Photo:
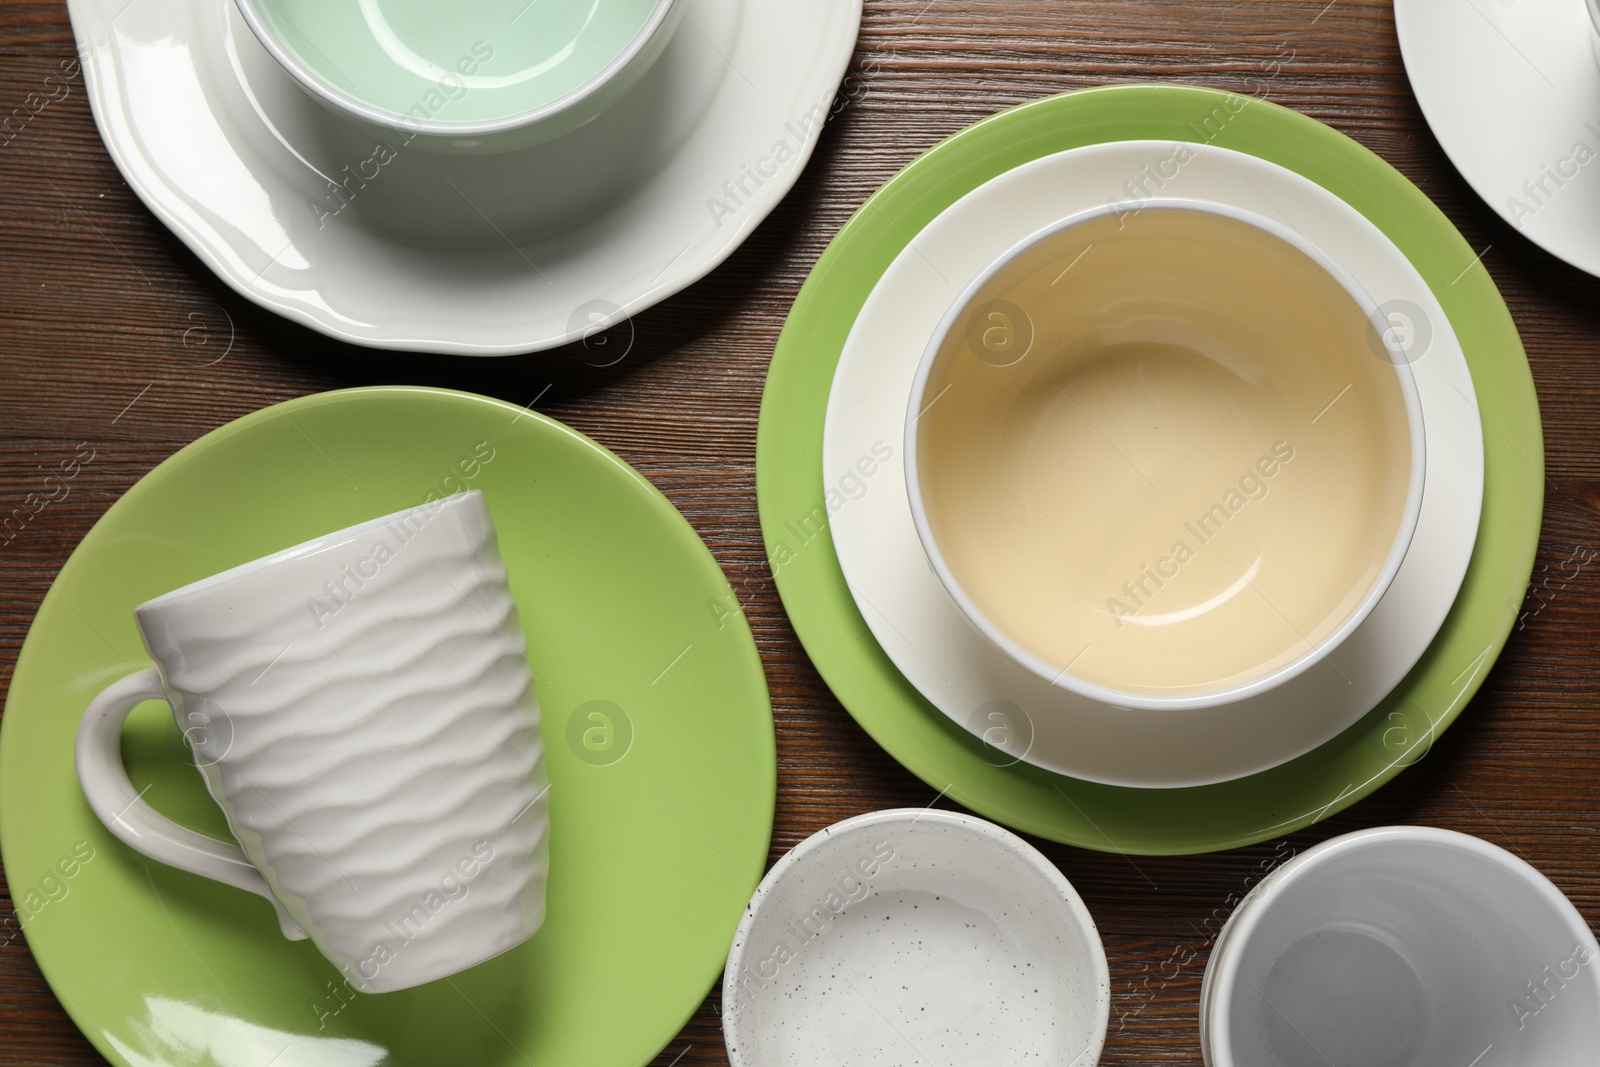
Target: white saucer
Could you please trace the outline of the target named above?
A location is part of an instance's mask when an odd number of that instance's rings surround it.
[[[499,156],[454,157],[402,146],[392,153],[309,98],[267,54],[229,0],[68,0],[93,109],[103,139],[125,178],[153,212],[231,286],[259,304],[334,337],[370,346],[481,355],[534,351],[573,341],[660,301],[702,277],[730,254],[789,190],[812,151],[854,47],[862,0],[684,0],[685,21],[654,68],[626,97],[586,126],[547,144]]]
[[[972,816],[942,810],[894,809],[859,815],[818,831],[780,859],[756,889],[734,936],[723,978],[723,1027],[731,1067],[810,1067],[824,1065],[1008,1067],[1020,1063],[1083,1067],[1097,1063],[1107,1032],[1111,991],[1105,953],[1092,917],[1067,879],[1048,859],[1014,833]]]
[[[858,606],[883,648],[908,680],[941,711],[993,745],[993,763],[1027,762],[1079,779],[1141,788],[1205,785],[1260,772],[1321,745],[1375,707],[1423,655],[1456,597],[1475,543],[1483,489],[1483,442],[1470,373],[1449,322],[1421,276],[1377,228],[1341,200],[1302,176],[1255,157],[1215,147],[1188,145],[1194,156],[1166,180],[1161,194],[1226,203],[1284,221],[1341,263],[1388,312],[1408,350],[1421,398],[1427,435],[1425,493],[1416,534],[1398,576],[1370,618],[1331,655],[1283,686],[1238,704],[1198,711],[1142,711],[1101,704],[1047,683],[1009,661],[969,626],[932,571],[912,523],[900,453],[906,405],[920,355],[947,307],[970,278],[1019,239],[1056,219],[1128,195],[1123,185],[1174,156],[1169,142],[1127,141],[1088,146],[1031,161],[975,189],[928,224],[893,262],[866,301],[848,337],[832,385],[824,430],[823,469],[834,548]]]
[[[1594,31],[1585,0],[1394,0],[1396,29],[1410,82],[1427,121],[1454,165],[1484,200],[1521,233],[1546,250],[1581,270],[1600,276],[1600,68],[1593,43]]]

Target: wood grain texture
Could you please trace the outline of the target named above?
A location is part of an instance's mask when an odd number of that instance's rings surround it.
[[[1600,567],[1560,566],[1600,549],[1600,284],[1525,242],[1472,194],[1425,126],[1401,65],[1390,6],[1382,0],[869,0],[843,107],[792,194],[726,264],[691,289],[635,319],[635,347],[617,367],[594,370],[569,351],[494,360],[398,355],[340,345],[260,310],[222,285],[140,205],[103,151],[78,80],[0,149],[0,517],[39,489],[44,470],[85,442],[96,454],[64,497],[0,536],[0,687],[6,685],[31,617],[69,551],[117,496],[165,456],[208,430],[265,405],[318,390],[374,383],[442,384],[526,404],[548,387],[537,408],[604,442],[659,486],[703,535],[745,603],[767,671],[777,722],[779,789],[773,858],[825,824],[871,809],[931,803],[935,793],[896,764],[856,726],[819,680],[788,625],[764,565],[753,480],[756,421],[764,374],[788,305],[830,237],[872,190],[936,141],[999,108],[1065,89],[1130,81],[1180,81],[1255,93],[1323,120],[1375,151],[1417,183],[1458,225],[1504,293],[1528,349],[1543,411],[1547,450],[1546,517],[1532,597],[1484,690],[1426,759],[1377,794],[1327,822],[1282,841],[1204,857],[1147,860],[1042,844],[1080,891],[1101,928],[1112,967],[1114,1006],[1104,1065],[1198,1064],[1196,1000],[1213,933],[1235,898],[1265,866],[1340,831],[1418,821],[1467,831],[1512,848],[1549,874],[1592,922],[1600,918],[1600,658]],[[0,1064],[88,1064],[102,1062],[64,1014],[11,925],[11,902],[0,887]],[[57,1],[0,0],[0,116],[21,105],[73,50],[66,12]],[[714,994],[656,1062],[691,1067],[725,1063]]]

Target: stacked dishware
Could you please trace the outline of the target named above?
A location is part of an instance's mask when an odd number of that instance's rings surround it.
[[[1125,86],[1051,96],[989,118],[934,147],[876,192],[816,263],[778,342],[762,406],[756,480],[768,558],[797,634],[846,709],[896,760],[979,817],[931,808],[867,813],[818,831],[763,873],[777,784],[770,700],[741,607],[703,543],[647,481],[597,443],[529,410],[446,390],[377,388],[306,397],[243,418],[187,446],[128,492],[83,541],[43,602],[10,687],[0,765],[7,867],[53,869],[96,905],[74,924],[30,904],[29,945],[75,1017],[116,1062],[201,1062],[249,1046],[265,1062],[520,1061],[640,1064],[659,1052],[722,971],[723,1027],[732,1064],[1097,1062],[1108,1034],[1111,975],[1094,919],[1066,876],[1014,830],[1106,852],[1174,854],[1238,847],[1318,823],[1419,761],[1474,694],[1507,637],[1538,540],[1543,452],[1536,398],[1515,328],[1478,255],[1417,189],[1370,152],[1310,119],[1252,97],[1184,86]],[[774,5],[717,0],[604,0],[585,6],[489,0],[461,10],[422,4],[68,0],[97,119],[111,154],[150,209],[244,296],[331,336],[371,346],[483,355],[533,351],[587,338],[687,286],[726,258],[789,190],[811,154],[854,46],[860,0]],[[1207,1065],[1590,1063],[1600,1042],[1599,944],[1556,886],[1498,847],[1444,830],[1391,826],[1324,841],[1261,880],[1218,935],[1201,995],[1199,1047]],[[1545,0],[1479,16],[1552,88],[1480,78],[1479,64],[1516,66],[1481,29],[1438,0],[1396,0],[1398,33],[1425,112],[1477,189],[1539,244],[1597,274],[1589,88],[1600,92],[1600,0]],[[1488,154],[1460,119],[1484,111],[1513,150]],[[141,970],[100,965],[109,944]],[[1516,167],[1554,159],[1515,188]]]
[[[264,307],[341,340],[386,348],[487,355],[541,350],[585,337],[680,291],[729,256],[793,185],[816,143],[857,38],[861,0],[795,5],[746,4],[731,0],[611,0],[589,5],[540,5],[514,0],[460,6],[298,3],[291,0],[130,5],[109,0],[74,0],[69,4],[97,123],[125,178],[156,215],[229,285]]]
[[[796,300],[769,373],[758,451],[758,482],[769,560],[796,632],[843,705],[882,746],[939,792],[996,821],[1071,845],[1127,853],[1199,852],[1278,837],[1347,807],[1423,757],[1478,686],[1509,631],[1538,539],[1542,448],[1532,382],[1510,317],[1475,253],[1424,196],[1375,156],[1318,123],[1254,98],[1179,86],[1086,90],[1024,105],[955,135],[894,177],[837,236]],[[1588,1062],[1600,987],[1586,969],[1594,941],[1570,904],[1541,875],[1482,841],[1423,828],[1393,828],[1326,843],[1273,873],[1235,913],[1213,952],[1202,1009],[1202,1050],[1208,1066],[1447,1062]],[[1050,1062],[1095,1062],[1102,1038],[1032,1025],[1025,1010],[983,1021],[906,1007],[941,1003],[947,935],[931,916],[903,955],[900,990],[870,988],[878,924],[896,929],[902,880],[840,910],[824,937],[783,939],[764,914],[828,869],[821,834],[771,870],[752,906],[723,978],[734,1063],[817,1063],[841,1034],[885,1043],[874,1062],[897,1063],[987,1036],[986,1053],[962,1061],[1010,1063],[1035,1050]],[[1526,993],[1523,1012],[1551,1011],[1537,1031],[1500,1004],[1548,960],[1561,961],[1564,1005]],[[1045,993],[1104,1014],[1078,977],[1044,973]],[[978,927],[1004,922],[975,885],[950,892]],[[950,859],[926,859],[928,885],[959,878]],[[811,997],[831,1005],[825,1032],[805,1021]],[[886,823],[872,841],[890,850],[909,837]],[[1056,952],[1062,966],[1095,959],[1094,947]]]
[[[1539,529],[1541,450],[1536,400],[1515,329],[1474,252],[1422,194],[1372,154],[1316,122],[1255,98],[1186,87],[1133,86],[1081,91],[1021,106],[956,135],[895,176],[837,236],[798,297],[769,373],[758,452],[758,489],[773,572],[799,636],[845,707],[907,767],[974,810],[1044,837],[1117,852],[1189,852],[1272,838],[1343,809],[1422,757],[1479,683],[1514,621],[1505,606],[1526,581]]]

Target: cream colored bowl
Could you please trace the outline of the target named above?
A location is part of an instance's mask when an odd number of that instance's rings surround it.
[[[1293,231],[1251,212],[1198,201],[1157,199],[1107,206],[1069,217],[1030,235],[979,274],[955,301],[926,348],[909,400],[904,458],[912,514],[931,567],[969,621],[1015,663],[1054,684],[1109,704],[1143,708],[1192,708],[1228,703],[1279,685],[1326,655],[1367,618],[1400,567],[1420,512],[1424,465],[1422,412],[1409,366],[1374,302],[1334,261]]]

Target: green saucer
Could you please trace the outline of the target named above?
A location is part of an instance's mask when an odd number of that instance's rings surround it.
[[[70,1015],[108,1059],[119,1065],[566,1065],[633,1067],[651,1061],[701,1003],[721,969],[741,912],[765,868],[775,799],[775,749],[770,704],[753,638],[719,567],[687,522],[647,481],[600,445],[545,417],[495,400],[429,388],[367,388],[309,396],[257,412],[208,434],[159,465],[110,508],[71,556],[44,601],[20,654],[0,730],[0,853],[30,949]],[[108,682],[148,663],[130,611],[149,597],[313,536],[466,488],[481,488],[493,516],[534,665],[550,779],[551,861],[546,925],[519,949],[453,977],[408,991],[372,996],[352,993],[309,941],[285,941],[266,901],[144,859],[108,834],[85,805],[73,771],[74,730],[89,699]],[[133,784],[164,814],[220,838],[228,833],[164,704],[136,708],[123,740]]]
[[[1543,443],[1537,402],[1526,357],[1506,307],[1478,258],[1443,214],[1397,171],[1356,142],[1304,115],[1256,99],[1195,87],[1142,85],[1101,88],[1059,95],[1009,109],[958,133],[921,156],[871,197],[834,238],[802,288],[776,346],[763,399],[756,454],[760,515],[775,579],[792,624],[819,671],[846,709],[880,745],[921,779],[979,814],[1032,834],[1086,848],[1141,854],[1178,854],[1225,849],[1276,837],[1320,820],[1372,792],[1422,756],[1480,686],[1516,619],[1536,551],[1542,508]],[[825,513],[821,453],[824,416],[834,369],[856,315],[886,267],[933,217],[976,186],[1029,160],[1084,145],[1126,139],[1204,141],[1271,160],[1318,182],[1365,214],[1409,257],[1437,295],[1466,352],[1483,421],[1485,476],[1483,513],[1474,554],[1457,602],[1428,652],[1393,693],[1359,723],[1314,751],[1268,772],[1209,787],[1148,791],[1087,783],[1022,764],[999,767],[981,742],[934,708],[899,674],[856,609],[828,537],[814,536],[798,546],[793,524]]]

